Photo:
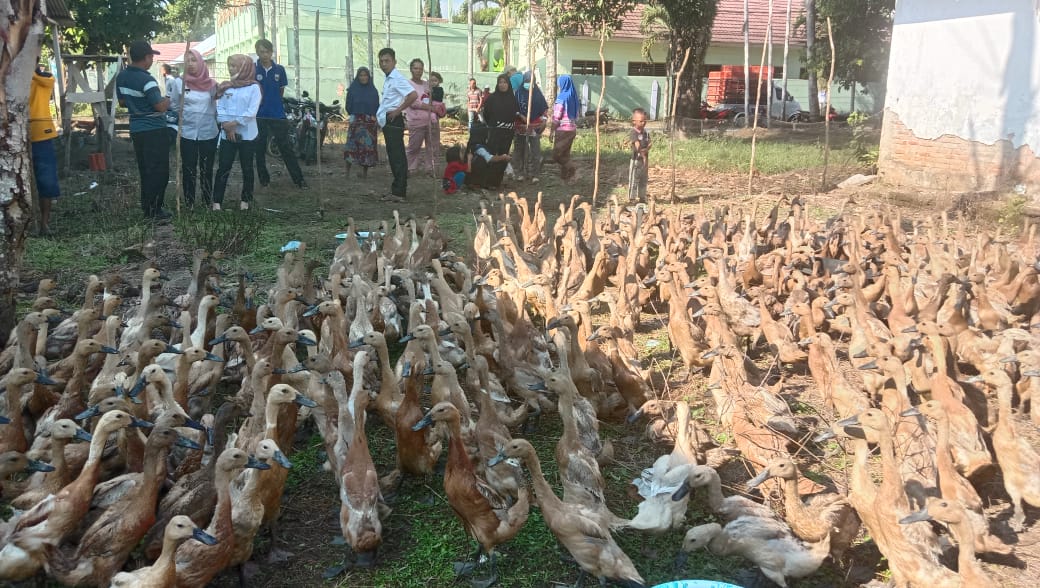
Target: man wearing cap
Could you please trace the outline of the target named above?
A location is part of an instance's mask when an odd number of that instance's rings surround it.
[[[130,117],[130,133],[133,144],[140,177],[141,206],[145,217],[158,221],[168,220],[171,216],[169,212],[163,209],[164,196],[169,178],[169,134],[166,128],[165,112],[169,109],[170,99],[162,96],[157,81],[148,71],[153,63],[154,56],[160,53],[153,50],[147,41],[139,40],[131,43],[128,49],[131,64],[118,74],[116,81],[116,94],[120,105],[128,109]]]

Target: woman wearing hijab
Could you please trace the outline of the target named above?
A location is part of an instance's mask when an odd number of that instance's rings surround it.
[[[511,88],[509,77],[504,74],[498,76],[495,89],[485,101],[484,112],[488,135],[486,145],[491,155],[504,155],[508,154],[512,145],[514,134],[514,126],[519,110],[515,95]],[[495,188],[500,186],[507,165],[505,161],[492,163],[484,182],[484,187]]]
[[[542,160],[540,141],[548,112],[548,105],[537,83],[532,86],[532,77],[530,71],[523,74],[515,74],[509,79],[515,91],[519,112],[515,129],[516,141],[513,167],[518,174],[516,180],[522,181],[527,177],[534,183],[538,183]]]
[[[242,54],[236,54],[229,57],[227,63],[231,79],[218,85],[216,93],[217,101],[217,121],[220,126],[219,145],[219,164],[213,196],[213,210],[220,210],[231,169],[237,156],[242,173],[241,210],[248,210],[253,196],[254,177],[253,170],[254,150],[257,145],[258,128],[256,117],[262,97],[262,91],[255,79],[255,65],[251,58]]]
[[[183,114],[180,119],[181,125],[180,147],[182,158],[182,184],[185,203],[190,207],[195,205],[196,183],[201,187],[202,202],[208,207],[212,201],[214,155],[216,151],[218,133],[215,98],[217,85],[210,75],[207,65],[198,50],[190,49],[185,58]]]
[[[571,150],[576,134],[576,123],[580,109],[580,103],[570,75],[563,74],[557,77],[558,93],[554,104],[552,116],[553,160],[560,165],[561,178],[570,181],[576,173],[576,168],[571,159]]]
[[[378,163],[377,139],[378,131],[377,111],[379,106],[379,94],[373,83],[370,70],[366,67],[360,67],[348,90],[346,101],[346,107],[349,118],[348,134],[344,153],[348,177],[353,164],[361,167],[358,177],[367,178],[368,169]]]

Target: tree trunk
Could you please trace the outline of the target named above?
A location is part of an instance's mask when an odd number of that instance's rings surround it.
[[[816,27],[816,15],[815,0],[806,0],[805,4],[806,38],[806,43],[805,58],[807,63],[813,63],[813,57],[815,41]],[[809,113],[814,119],[820,116],[820,107],[818,98],[817,71],[811,68],[808,75],[808,91]]]
[[[39,56],[43,26],[39,0],[11,3],[0,48],[0,333],[9,333],[15,324],[15,294],[19,287],[22,262],[28,229],[32,222],[32,169],[29,155],[28,106],[32,75]]]
[[[266,38],[266,31],[263,7],[263,3],[259,1],[255,3],[256,16],[259,38]],[[194,30],[190,32],[194,33]]]
[[[703,73],[703,67],[710,39],[710,25],[704,30],[678,31],[674,33],[675,48],[672,54],[672,71],[678,72],[682,69],[682,73],[677,79],[677,98],[675,112],[675,121],[680,130],[685,126],[681,123],[685,119],[699,118],[700,107],[702,99]],[[682,66],[688,49],[689,57],[684,70]]]
[[[557,44],[557,40],[555,36],[549,35],[545,42],[545,47],[546,51],[545,56],[546,77],[543,92],[550,107],[554,104],[557,92],[558,59]]]

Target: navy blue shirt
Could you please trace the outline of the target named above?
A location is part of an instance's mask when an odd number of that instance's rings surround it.
[[[153,106],[165,99],[161,94],[157,81],[149,72],[136,66],[130,65],[118,74],[116,81],[117,98],[125,103],[130,115],[130,133],[136,133],[166,128],[167,123],[164,113],[158,112]]]
[[[260,119],[285,119],[285,113],[282,101],[282,90],[287,84],[286,72],[283,66],[273,62],[270,69],[265,69],[257,60],[256,65],[256,80],[260,85],[262,92],[262,101],[256,116]]]

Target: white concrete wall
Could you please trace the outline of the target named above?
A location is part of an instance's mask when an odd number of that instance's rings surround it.
[[[899,0],[896,11],[885,106],[918,138],[933,139],[949,134],[988,145],[1007,139],[1015,149],[1028,144],[1034,152],[1040,152],[1040,100],[1036,99],[1040,90],[1040,35],[1037,10],[1032,0]]]

